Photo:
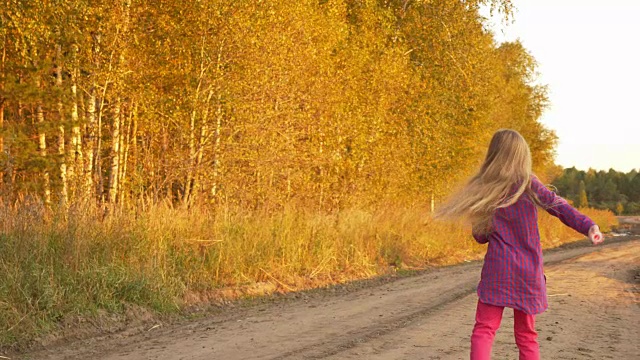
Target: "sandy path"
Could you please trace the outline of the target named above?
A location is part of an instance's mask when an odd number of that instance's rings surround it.
[[[604,249],[598,252],[581,256],[574,260],[547,267],[550,309],[537,318],[537,329],[540,336],[542,359],[640,359],[640,307],[637,278],[640,267],[640,243],[636,242],[623,246]],[[445,306],[433,317],[427,317],[400,331],[354,347],[331,358],[338,359],[468,359],[469,334],[473,325],[474,310],[477,297],[473,294]],[[494,359],[517,359],[517,348],[513,339],[513,312],[507,309],[494,346]]]
[[[468,357],[468,345],[476,302],[475,287],[478,281],[481,264],[477,263],[438,269],[410,277],[373,285],[346,292],[327,291],[320,296],[305,296],[293,301],[279,301],[246,309],[226,318],[213,317],[178,326],[170,326],[131,336],[117,336],[83,341],[23,356],[32,359],[222,359],[227,360],[260,359],[464,359]],[[537,327],[539,332],[543,359],[640,359],[640,335],[638,327],[640,321],[639,282],[640,272],[640,239],[597,247],[579,247],[546,254],[550,309],[538,317]],[[511,310],[507,310],[494,347],[494,359],[518,358],[512,334],[513,319]]]

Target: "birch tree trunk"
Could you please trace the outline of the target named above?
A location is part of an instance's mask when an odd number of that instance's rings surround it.
[[[220,138],[223,114],[222,101],[222,90],[220,84],[222,77],[222,54],[224,43],[223,41],[218,51],[217,58],[217,63],[216,70],[217,80],[216,90],[217,94],[216,99],[216,124],[214,134],[215,139],[213,149],[213,175],[211,191],[212,200],[215,200],[218,192],[219,172],[221,158],[220,149]]]
[[[5,99],[0,97],[0,157],[5,158],[4,168],[0,169],[0,189],[2,189],[2,192],[0,192],[4,200],[5,186],[5,175],[7,172],[8,168],[7,164],[8,160],[5,155],[4,142],[4,119]],[[4,92],[5,72],[6,50],[7,45],[6,35],[3,38],[2,55],[0,61],[0,93]]]
[[[209,111],[209,106],[211,99],[213,95],[213,90],[210,90],[207,96],[206,104],[203,112],[198,143],[198,147],[197,152],[195,157],[194,170],[191,189],[192,194],[196,192],[198,188],[201,175],[200,167],[202,163],[204,152],[205,147],[208,143],[209,131],[208,121]],[[194,195],[191,196],[195,199]]]
[[[111,203],[115,203],[117,199],[120,161],[120,141],[121,115],[121,99],[118,97],[113,111],[114,115],[112,131],[111,165],[109,174],[108,191],[107,201]]]
[[[65,135],[64,126],[60,125],[58,128],[59,133],[58,136],[58,153],[60,156],[61,161],[60,166],[61,190],[60,196],[60,201],[63,206],[66,206],[68,203],[68,191],[67,172],[67,168],[65,158]]]
[[[112,204],[116,204],[118,199],[119,186],[122,152],[122,137],[121,130],[124,117],[123,114],[123,102],[120,94],[117,94],[115,102],[111,142],[111,164],[109,173],[108,186],[107,201]],[[117,57],[116,74],[116,86],[113,86],[117,92],[121,91],[120,86],[124,81],[122,78],[122,68],[125,58],[125,45],[122,44]],[[125,37],[128,31],[131,1],[125,0],[122,5],[123,7],[123,16],[122,31],[117,30],[117,37]],[[116,54],[116,48],[112,49]]]
[[[183,205],[187,207],[190,205],[191,199],[191,193],[193,182],[195,170],[196,147],[195,142],[195,123],[197,111],[196,110],[199,89],[200,85],[198,85],[198,89],[196,91],[196,98],[193,103],[194,108],[191,113],[190,117],[189,134],[189,167],[185,181],[185,188],[183,196]]]
[[[185,191],[183,198],[183,205],[188,207],[194,199],[194,192],[197,185],[197,178],[199,170],[199,159],[202,148],[202,141],[200,141],[198,149],[196,147],[196,123],[199,106],[205,107],[201,112],[201,122],[200,137],[202,138],[203,126],[206,133],[206,120],[204,114],[207,110],[212,93],[209,90],[209,95],[204,104],[200,105],[200,98],[204,81],[210,64],[206,64],[206,52],[205,54],[206,35],[201,37],[201,42],[199,58],[200,58],[200,70],[197,85],[192,103],[193,108],[190,116],[189,131],[189,167],[186,178]]]
[[[213,150],[213,184],[211,190],[211,194],[213,199],[215,199],[218,193],[219,185],[219,177],[220,167],[222,156],[220,150],[220,143],[221,145],[220,137],[222,121],[223,111],[222,113],[221,95],[219,91],[218,96],[218,102],[216,112],[216,125],[214,134],[215,136],[215,140]]]
[[[69,177],[73,182],[75,187],[77,187],[79,183],[77,180],[79,171],[83,164],[82,138],[79,121],[77,88],[77,81],[79,72],[76,57],[77,49],[74,45],[73,52],[74,50],[74,60],[72,76],[71,93],[72,98],[71,119],[72,123],[71,146],[71,165],[69,171]]]
[[[159,185],[158,190],[166,191],[166,195],[170,198],[174,196],[173,191],[172,184],[166,181],[170,175],[169,162],[167,157],[163,155],[162,160],[162,168],[159,172],[161,178],[159,182],[160,186]],[[169,153],[169,131],[168,126],[163,126],[162,131],[162,143],[161,147],[164,154]]]
[[[58,136],[58,153],[60,156],[60,173],[61,185],[60,202],[65,207],[68,203],[67,167],[65,156],[65,143],[64,114],[62,99],[61,95],[57,104],[59,117]],[[57,62],[55,70],[56,80],[56,87],[60,90],[62,87],[62,64],[61,47],[58,43],[56,46],[56,58]]]
[[[93,36],[92,53],[94,59],[94,73],[90,74],[90,79],[91,87],[89,91],[87,108],[87,123],[85,131],[87,135],[86,142],[86,159],[84,163],[83,179],[84,185],[84,195],[88,201],[96,194],[100,195],[96,190],[95,178],[94,173],[97,168],[97,163],[99,148],[98,144],[97,131],[99,125],[99,121],[100,114],[98,114],[99,109],[97,108],[98,100],[97,96],[98,86],[95,72],[99,71],[101,65],[99,59],[101,51],[101,34],[98,33]]]
[[[126,147],[124,152],[124,156],[122,170],[122,176],[120,181],[121,185],[121,189],[123,189],[123,193],[124,195],[124,190],[126,190],[126,178],[129,159],[130,150],[132,141],[134,144],[134,153],[136,149],[135,141],[136,143],[137,125],[138,110],[138,106],[136,103],[133,107],[129,123],[127,132]],[[123,196],[123,204],[126,200],[124,196]]]
[[[96,131],[96,98],[95,83],[90,91],[87,107],[87,140],[86,138],[87,155],[84,167],[83,177],[84,183],[84,195],[88,201],[92,197],[94,186],[93,176],[94,162],[94,147]]]
[[[95,169],[95,173],[97,177],[96,192],[99,198],[100,202],[104,202],[104,178],[102,170],[102,138],[103,118],[105,105],[106,93],[108,85],[108,81],[105,81],[101,96],[99,100],[99,106],[97,116],[96,132],[97,130],[96,146],[94,151],[95,161],[94,159]]]
[[[44,122],[45,122],[44,115],[41,103],[38,103],[36,107],[36,117],[38,125],[39,151],[41,157],[46,160],[46,135],[43,128]],[[43,186],[44,202],[48,207],[51,203],[50,176],[49,172],[46,168],[43,175]]]

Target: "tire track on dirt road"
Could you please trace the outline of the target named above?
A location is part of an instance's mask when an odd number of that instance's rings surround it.
[[[356,354],[352,358],[362,358],[363,351],[349,351],[356,348],[367,347],[367,343],[372,342],[383,348],[391,348],[406,337],[393,334],[408,328],[420,327],[420,323],[427,324],[432,316],[439,316],[441,312],[448,311],[456,312],[456,324],[451,329],[450,324],[444,324],[438,321],[436,326],[448,328],[449,332],[441,331],[445,336],[452,336],[457,335],[463,343],[458,348],[463,350],[457,355],[464,357],[468,347],[469,332],[473,322],[473,313],[477,299],[475,292],[478,279],[474,279],[463,284],[455,284],[456,288],[445,293],[434,293],[435,298],[433,302],[423,308],[415,309],[405,315],[379,322],[373,326],[359,329],[352,333],[345,333],[340,337],[306,347],[272,358],[273,360],[294,359],[338,359],[345,358],[346,353]],[[545,256],[545,268],[554,269],[564,263],[601,249],[599,248],[580,248],[568,251],[555,252]],[[479,275],[480,264],[469,271]],[[461,324],[470,328],[456,334]],[[428,334],[428,329],[422,328],[419,333]],[[422,358],[423,354],[418,351],[415,358]],[[374,354],[366,352],[366,358],[368,359]],[[440,355],[432,355],[432,359],[440,359]],[[397,359],[409,358],[406,353]],[[460,309],[459,303],[465,303],[464,307]],[[443,356],[454,356],[445,352]],[[461,313],[465,313],[463,317],[459,317]],[[439,336],[433,336],[435,341]],[[391,336],[391,340],[384,339]],[[385,342],[391,345],[386,347]],[[396,358],[391,355],[389,358]]]
[[[338,338],[322,343],[318,343],[302,348],[275,357],[271,360],[295,359],[297,358],[312,359],[321,359],[338,354],[359,344],[384,336],[393,332],[409,326],[426,317],[440,310],[446,305],[465,297],[474,292],[476,288],[476,281],[472,281],[467,283],[456,285],[456,289],[447,291],[440,294],[433,303],[404,315],[395,318],[379,321],[375,325],[346,333]]]
[[[640,240],[616,246],[608,247],[546,266],[549,295],[549,309],[537,317],[538,328],[542,359],[640,359],[640,329],[637,325],[640,318],[640,299],[638,274],[640,270]],[[333,360],[342,359],[392,360],[421,359],[468,359],[470,334],[473,326],[475,305],[478,296],[470,295],[444,306],[438,312],[398,331],[359,344],[327,358]],[[495,341],[493,354],[496,359],[516,358],[518,353],[513,336],[513,311],[506,309],[503,322]]]

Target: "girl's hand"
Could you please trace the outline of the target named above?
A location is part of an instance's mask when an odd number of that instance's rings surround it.
[[[594,245],[597,245],[603,242],[604,238],[602,234],[599,229],[598,225],[594,225],[589,229],[588,236],[589,238]]]

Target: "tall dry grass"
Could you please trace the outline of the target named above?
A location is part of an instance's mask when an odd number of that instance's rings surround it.
[[[105,217],[103,211],[89,206],[75,206],[64,214],[47,211],[38,203],[0,207],[0,346],[15,346],[55,327],[68,316],[91,316],[99,311],[122,312],[127,304],[135,304],[161,312],[170,312],[190,303],[282,291],[291,291],[375,276],[400,268],[417,268],[433,265],[451,264],[482,257],[484,247],[475,243],[462,225],[430,222],[426,207],[406,209],[390,206],[378,211],[346,210],[331,214],[312,213],[291,208],[272,214],[223,209],[215,213],[204,210],[189,211],[154,205],[142,212],[118,212]],[[541,215],[541,234],[545,248],[583,237],[546,215]],[[605,230],[617,221],[612,213],[585,209]]]

